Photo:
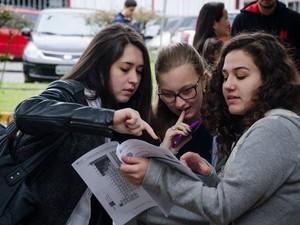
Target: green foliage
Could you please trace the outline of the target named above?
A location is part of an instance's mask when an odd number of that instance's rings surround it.
[[[99,24],[101,26],[106,26],[112,23],[112,21],[116,13],[115,11],[110,11],[98,10],[94,17],[89,19],[93,22]]]
[[[8,28],[17,29],[19,30],[25,27],[29,27],[32,25],[30,21],[29,21],[23,16],[12,12],[9,8],[4,6],[0,6],[0,27],[4,27]]]
[[[145,24],[149,21],[156,18],[159,18],[159,15],[154,12],[147,10],[143,8],[140,8],[136,9],[136,10],[134,14],[134,18],[140,23],[142,27],[145,27]]]
[[[96,14],[94,16],[87,18],[87,22],[90,23],[94,23],[99,25],[102,27],[104,27],[111,24],[114,17],[117,13],[115,10],[107,11],[102,10],[98,10]],[[143,9],[144,8],[138,8],[134,13],[134,19],[138,21],[141,25],[143,28],[148,21],[159,17],[159,15],[151,11]]]

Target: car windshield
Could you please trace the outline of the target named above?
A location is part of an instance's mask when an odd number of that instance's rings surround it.
[[[93,15],[92,13],[82,13],[74,12],[70,13],[62,12],[58,12],[54,13],[50,13],[42,14],[35,30],[39,33],[51,35],[74,36],[93,36],[100,30],[100,26],[91,19]]]

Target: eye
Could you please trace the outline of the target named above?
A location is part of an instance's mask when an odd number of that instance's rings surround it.
[[[160,92],[159,95],[164,96],[166,98],[171,98],[175,95],[174,94],[170,92],[171,93],[165,92]]]
[[[125,73],[126,73],[131,69],[127,68],[120,68],[122,72],[123,71]]]
[[[181,92],[182,95],[188,95],[193,92],[194,88],[195,87],[191,87],[189,88],[188,88],[182,91]]]
[[[247,76],[247,74],[243,73],[237,73],[236,76],[238,80],[242,80],[246,78]]]

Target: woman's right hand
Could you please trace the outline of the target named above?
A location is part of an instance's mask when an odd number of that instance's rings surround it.
[[[113,121],[113,129],[117,132],[125,134],[130,134],[138,136],[142,135],[143,130],[146,130],[152,138],[157,139],[158,139],[158,137],[155,133],[150,125],[142,119],[137,111],[130,108],[123,108],[125,109],[116,110],[114,114]]]
[[[170,128],[166,131],[165,136],[160,146],[166,148],[170,150],[174,153],[172,150],[174,149],[173,142],[175,136],[177,135],[188,136],[191,130],[190,129],[189,125],[183,122],[185,114],[185,113],[183,110],[176,123]],[[176,150],[178,147],[180,146],[176,146]]]

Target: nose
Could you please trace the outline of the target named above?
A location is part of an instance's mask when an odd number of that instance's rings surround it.
[[[235,88],[234,79],[230,76],[229,75],[226,81],[224,81],[223,85],[225,89],[230,90],[234,89]]]
[[[136,84],[140,81],[141,77],[139,73],[136,71],[134,70],[130,73],[129,77],[129,81],[128,79],[129,83],[136,85],[134,84]]]
[[[178,96],[176,96],[174,107],[175,105],[176,109],[183,109],[186,103],[186,101]]]

